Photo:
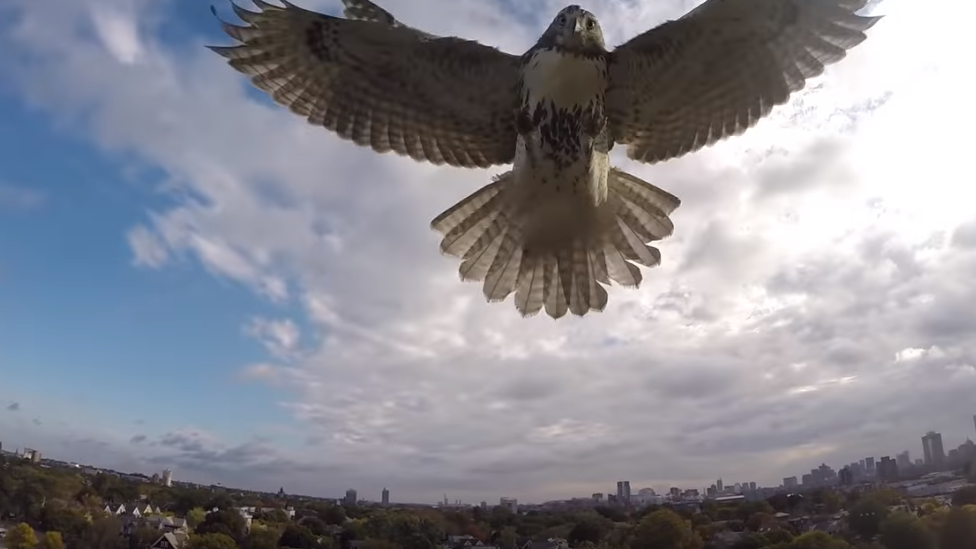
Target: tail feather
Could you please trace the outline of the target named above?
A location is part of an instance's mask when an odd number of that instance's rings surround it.
[[[527,248],[525,230],[505,199],[505,189],[515,181],[512,172],[505,173],[436,218],[431,227],[445,236],[440,245],[442,252],[463,259],[459,271],[462,280],[483,281],[483,293],[489,302],[501,301],[514,292],[515,307],[524,316],[531,316],[545,309],[547,315],[559,319],[568,312],[581,317],[590,311],[603,311],[609,301],[605,287],[613,282],[637,288],[643,279],[638,264],[653,268],[661,262],[660,250],[646,244],[669,236],[674,228],[669,216],[681,203],[676,197],[627,173],[612,168],[609,175],[607,201],[600,206],[593,231],[580,235],[567,235],[567,240],[556,248],[534,250]]]

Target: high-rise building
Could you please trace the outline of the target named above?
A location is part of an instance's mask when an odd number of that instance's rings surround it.
[[[389,491],[385,486],[382,490],[381,498],[382,497],[381,501],[383,505],[389,505],[390,502],[389,497]]]
[[[162,484],[167,487],[171,487],[173,478],[172,471],[168,469],[164,469],[162,475]]]
[[[798,480],[796,476],[790,476],[792,477],[787,477],[783,479],[783,487],[788,489],[791,488],[796,488],[798,485]]]
[[[602,493],[593,493],[592,495],[592,499],[597,502],[602,502],[604,494]]]
[[[345,494],[344,503],[347,505],[356,505],[358,502],[358,495],[356,489],[348,489]]]
[[[896,455],[896,462],[899,468],[905,468],[910,467],[912,463],[909,451],[907,450],[903,452]]]
[[[924,458],[924,462],[927,466],[938,467],[944,463],[945,459],[945,454],[941,434],[930,430],[922,439]]]
[[[719,493],[723,493],[724,491],[724,486],[722,478],[719,478],[716,482],[716,488]]]
[[[500,500],[500,506],[507,508],[514,513],[518,513],[518,506],[517,499],[515,498],[502,497]]]
[[[631,501],[631,489],[629,481],[617,481],[617,496],[618,502],[623,503],[627,503]]]
[[[749,490],[752,491],[756,491],[757,489],[757,483],[754,481],[750,481],[749,484]]]
[[[883,456],[878,464],[877,470],[879,479],[884,482],[893,482],[898,480],[898,468],[896,460],[892,459],[888,456]]]
[[[850,486],[854,484],[854,474],[852,470],[848,465],[840,470],[839,474],[840,480],[841,485]]]
[[[865,463],[865,471],[866,475],[870,477],[876,475],[875,458],[873,457],[868,457],[864,459]]]
[[[976,427],[976,415],[974,415],[973,418],[974,423],[974,427]]]

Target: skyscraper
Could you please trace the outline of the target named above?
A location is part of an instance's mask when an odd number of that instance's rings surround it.
[[[358,495],[356,489],[347,489],[344,500],[344,504],[349,505],[356,505],[358,502]]]
[[[388,489],[384,487],[382,491],[382,500],[381,500],[383,505],[388,505],[389,503],[389,491]]]
[[[620,503],[626,503],[630,502],[631,498],[631,489],[629,481],[617,481],[617,498]]]
[[[945,459],[945,454],[941,434],[930,430],[922,439],[924,458],[925,465],[936,467],[941,466]]]

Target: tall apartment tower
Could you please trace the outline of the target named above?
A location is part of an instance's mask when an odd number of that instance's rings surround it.
[[[381,500],[383,505],[388,505],[389,503],[389,491],[388,489],[384,487],[382,491],[382,500]]]
[[[930,430],[922,439],[924,458],[925,464],[929,466],[938,466],[942,465],[945,459],[945,454],[941,434]]]
[[[623,503],[630,502],[631,498],[631,487],[629,481],[617,481],[617,496],[618,502]]]

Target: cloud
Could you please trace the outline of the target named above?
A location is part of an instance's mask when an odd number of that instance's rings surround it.
[[[20,410],[20,404],[17,402],[13,402],[6,407],[7,411],[15,412]]]
[[[976,302],[976,243],[966,143],[959,129],[969,127],[967,61],[950,38],[964,32],[965,6],[949,21],[938,15],[949,3],[885,2],[887,17],[849,58],[746,135],[673,162],[644,167],[617,155],[616,163],[682,197],[674,237],[662,243],[663,267],[647,272],[641,290],[613,288],[607,312],[581,319],[519,318],[511,304],[485,304],[478,286],[457,281],[456,263],[439,255],[428,221],[498,173],[439,168],[358,148],[271,105],[197,42],[174,44],[165,40],[159,26],[174,15],[171,3],[13,0],[4,7],[11,30],[3,44],[20,55],[0,63],[22,97],[110,155],[122,152],[166,174],[167,206],[157,206],[126,234],[136,265],[161,270],[183,262],[248,289],[275,308],[239,320],[268,353],[267,361],[241,365],[242,377],[269,385],[291,422],[250,438],[186,427],[146,433],[140,445],[127,433],[58,434],[74,454],[138,468],[173,468],[183,478],[334,495],[351,486],[370,494],[387,485],[404,499],[437,500],[445,491],[473,502],[510,494],[529,501],[606,491],[619,478],[640,485],[701,487],[719,476],[768,484],[818,465],[918,448],[922,432],[941,429],[950,448],[970,433],[971,395],[976,386],[976,320],[964,304]],[[507,2],[412,0],[389,8],[411,26],[488,41],[514,53],[528,47],[556,8],[516,18]],[[614,43],[691,7],[691,2],[601,2],[590,5]]]
[[[40,207],[44,204],[46,198],[45,194],[37,190],[21,186],[7,184],[0,182],[0,210],[33,210]]]
[[[130,443],[133,444],[140,444],[146,441],[148,437],[146,435],[138,434],[140,435],[135,435],[130,439]]]

